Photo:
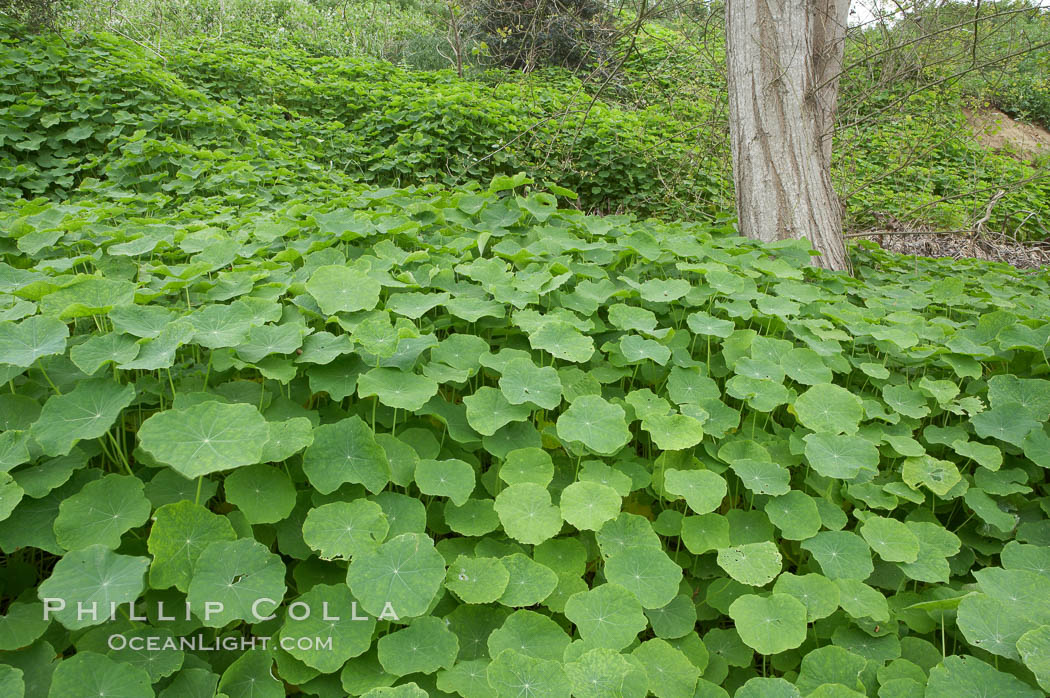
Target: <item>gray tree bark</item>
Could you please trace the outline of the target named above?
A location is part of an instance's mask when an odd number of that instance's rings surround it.
[[[744,236],[769,242],[787,238],[807,238],[820,254],[813,263],[829,269],[850,271],[842,233],[842,207],[830,179],[831,138],[837,106],[839,75],[842,69],[849,0],[726,0],[727,59],[731,147],[739,230]]]

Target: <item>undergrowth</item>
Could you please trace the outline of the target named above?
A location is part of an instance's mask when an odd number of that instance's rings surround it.
[[[3,554],[0,680],[4,695],[243,696],[682,696],[1038,696],[1050,688],[1050,430],[1050,278],[984,262],[903,259],[869,246],[853,249],[856,279],[812,268],[804,242],[762,245],[733,236],[731,224],[590,216],[571,208],[573,191],[498,172],[480,186],[380,186],[378,148],[443,178],[442,162],[373,130],[364,83],[371,66],[341,63],[322,86],[304,69],[231,48],[187,56],[166,73],[124,42],[103,37],[76,48],[48,38],[3,46],[4,114],[5,203],[0,222],[0,544]],[[442,75],[406,76],[390,67],[370,80],[379,90],[431,89],[385,106],[394,125],[452,104],[469,111],[473,92]],[[257,65],[250,94],[223,77],[222,60]],[[418,132],[437,142],[462,128],[451,117]],[[156,649],[123,648],[113,637],[155,643]],[[357,159],[325,161],[346,146]],[[243,652],[242,637],[271,639]]]

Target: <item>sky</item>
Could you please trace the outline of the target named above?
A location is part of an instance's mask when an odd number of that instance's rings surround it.
[[[893,3],[882,0],[853,0],[851,3],[851,14],[849,22],[851,26],[864,23],[871,21],[876,15],[875,9],[880,5],[887,8],[893,8]],[[1039,0],[1038,4],[1043,7],[1050,8],[1050,0]]]

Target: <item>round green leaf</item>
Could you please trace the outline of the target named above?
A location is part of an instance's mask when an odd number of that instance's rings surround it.
[[[446,575],[444,559],[434,547],[433,541],[427,536],[419,533],[406,533],[393,537],[374,550],[366,551],[354,557],[348,569],[347,581],[355,597],[367,612],[382,619],[392,611],[398,619],[423,615],[441,587]]]
[[[902,563],[897,565],[905,575],[912,579],[934,583],[949,581],[950,569],[947,559],[957,554],[962,546],[958,536],[936,523],[916,521],[909,521],[905,523],[919,541],[919,555],[914,563]]]
[[[849,480],[853,479],[863,470],[876,471],[880,459],[878,449],[869,441],[861,436],[826,433],[818,433],[805,436],[805,457],[815,471],[826,477]]]
[[[459,648],[458,640],[441,619],[431,616],[414,619],[408,627],[380,638],[377,644],[378,658],[385,671],[395,676],[401,676],[413,673],[431,674],[442,668],[451,668],[455,661]]]
[[[807,621],[812,621],[829,616],[837,610],[840,598],[839,588],[833,582],[822,575],[811,573],[798,576],[788,572],[778,575],[772,591],[777,594],[786,594],[799,600],[807,608]]]
[[[329,585],[319,583],[290,604],[286,611],[280,637],[289,639],[288,646],[281,645],[287,652],[300,661],[324,674],[336,671],[350,658],[363,654],[371,647],[376,620],[370,616],[361,616],[354,612],[354,598],[345,584]],[[300,638],[311,638],[310,646],[305,648],[294,641]]]
[[[122,410],[130,404],[136,394],[132,385],[120,385],[109,379],[94,379],[80,382],[70,393],[52,396],[44,405],[39,418],[30,429],[30,434],[47,455],[59,456],[68,454],[79,440],[97,438],[105,434],[116,420]]]
[[[108,698],[153,698],[155,694],[152,688],[150,675],[143,669],[128,663],[117,661],[101,654],[86,652],[79,652],[58,664],[52,677],[49,695],[73,698],[93,698],[104,695]]]
[[[668,639],[675,639],[684,637],[695,629],[697,618],[696,607],[692,598],[683,594],[679,594],[667,605],[659,609],[647,609],[645,613],[657,637]]]
[[[147,545],[153,560],[150,567],[149,579],[151,588],[161,589],[173,586],[183,592],[187,592],[194,565],[202,550],[211,542],[235,540],[236,534],[228,519],[192,502],[185,500],[162,506],[156,510]]]
[[[827,645],[808,652],[802,660],[800,672],[795,685],[804,696],[809,696],[821,686],[830,685],[832,689],[838,689],[839,693],[849,696],[845,691],[854,690],[864,690],[859,676],[868,664],[866,659],[835,645]]]
[[[315,300],[326,315],[333,315],[339,312],[352,312],[374,309],[378,303],[382,286],[365,272],[339,265],[325,265],[315,269],[306,284],[306,289]]]
[[[811,349],[796,347],[787,352],[781,359],[781,365],[788,376],[797,382],[804,385],[811,385],[830,383],[832,376],[831,369],[826,366],[820,355]]]
[[[563,490],[560,501],[561,517],[571,525],[580,530],[599,530],[605,522],[615,518],[619,514],[622,503],[620,495],[610,487],[594,482],[574,482]]]
[[[798,647],[805,641],[807,630],[807,607],[791,595],[775,593],[765,597],[749,594],[737,598],[729,607],[729,616],[733,619],[735,627],[744,643],[761,654],[775,654]]]
[[[155,414],[143,423],[138,433],[141,447],[159,461],[170,466],[187,479],[193,479],[206,474],[261,462],[263,447],[269,436],[268,424],[255,407],[244,403],[228,404],[213,401],[201,403],[184,409],[173,409]]]
[[[349,502],[333,502],[311,509],[307,514],[302,526],[303,541],[318,553],[323,560],[347,559],[375,548],[383,541],[389,530],[389,524],[382,508],[374,502],[362,499],[356,499]]]
[[[447,497],[456,505],[461,506],[466,503],[475,487],[475,472],[469,464],[461,460],[455,459],[442,460],[422,459],[417,465],[415,471],[415,481],[421,492],[428,495]]]
[[[702,441],[704,434],[702,422],[692,417],[680,414],[654,415],[648,416],[642,420],[642,428],[649,433],[653,441],[660,450],[681,450],[691,448]]]
[[[763,586],[773,580],[782,569],[782,557],[776,545],[768,541],[746,544],[720,549],[717,554],[717,564],[738,582],[752,586]]]
[[[677,595],[682,576],[682,569],[670,559],[663,550],[637,547],[628,549],[610,556],[605,562],[605,575],[609,583],[618,584],[634,594],[645,609],[660,608],[668,604]]]
[[[603,455],[613,455],[630,441],[631,434],[626,425],[624,409],[619,406],[612,404],[597,395],[584,395],[579,397],[559,416],[556,426],[558,437],[564,441],[581,443],[594,452]]]
[[[570,596],[565,605],[565,616],[576,625],[582,638],[593,646],[619,650],[626,648],[649,623],[636,596],[623,587],[616,584],[608,583]]]
[[[1024,664],[1035,676],[1041,688],[1045,691],[1050,692],[1050,625],[1043,625],[1027,632],[1017,640],[1016,647]]]
[[[822,531],[815,536],[802,542],[801,547],[809,552],[819,564],[824,575],[830,579],[837,579],[841,578],[862,580],[867,578],[874,570],[868,545],[859,535],[846,531]]]
[[[670,358],[671,352],[669,348],[657,341],[632,334],[622,336],[617,346],[624,360],[629,364],[634,364],[649,360],[661,365],[665,365]]]
[[[466,698],[489,698],[492,689],[489,687],[486,671],[489,662],[485,660],[465,660],[461,658],[451,669],[438,672],[436,684],[439,690],[449,693],[456,693]]]
[[[701,671],[689,661],[688,657],[665,640],[657,638],[646,641],[632,651],[632,655],[641,662],[649,676],[649,689],[658,698],[692,698]]]
[[[701,336],[728,337],[733,333],[735,326],[733,322],[713,317],[709,314],[704,312],[694,312],[687,317],[687,325],[691,331]]]
[[[376,395],[380,403],[389,407],[411,411],[419,411],[438,391],[438,383],[432,379],[425,376],[392,368],[375,368],[357,378],[357,390],[359,397],[364,398]]]
[[[284,421],[268,422],[268,439],[264,446],[261,459],[262,462],[277,463],[284,461],[308,446],[313,442],[313,427],[309,419],[305,417],[295,417]]]
[[[487,678],[496,698],[520,698],[524,696],[542,696],[546,698],[569,698],[571,690],[570,684],[561,661],[546,660],[533,658],[512,649],[506,649],[496,656],[487,668]]]
[[[582,363],[588,361],[594,353],[594,343],[592,338],[583,334],[569,323],[559,320],[553,320],[542,323],[536,330],[527,333],[530,345],[533,349],[544,350],[557,358],[576,363]]]
[[[311,367],[308,373],[308,379],[310,390],[315,393],[325,392],[334,400],[341,400],[353,394],[356,390],[359,377],[367,367],[358,356],[342,356],[324,365]]]
[[[790,540],[804,540],[817,534],[822,524],[820,514],[814,499],[800,490],[793,490],[785,494],[771,498],[765,503],[764,510],[771,523],[779,529],[783,537]]]
[[[179,643],[171,629],[142,626],[123,633],[127,644],[119,649],[107,651],[107,656],[122,663],[138,667],[146,671],[152,682],[156,682],[178,671],[185,661],[185,653],[177,648]],[[175,643],[175,648],[165,646],[170,642]],[[145,643],[140,646],[134,639]],[[151,643],[157,643],[152,648]]]
[[[950,461],[938,459],[927,455],[920,457],[914,457],[906,458],[902,467],[902,480],[911,487],[917,489],[920,484],[939,496],[945,496],[961,479],[961,475],[956,465]]]
[[[787,469],[769,461],[744,458],[731,462],[732,470],[747,488],[756,494],[779,496],[785,494],[790,491],[790,473]]]
[[[505,462],[499,467],[499,478],[509,485],[525,483],[533,483],[545,488],[550,483],[554,475],[554,467],[552,457],[542,448],[528,447],[510,451],[506,456]]]
[[[345,483],[361,483],[372,493],[379,493],[389,481],[391,472],[386,453],[376,441],[372,429],[357,415],[329,424],[324,424],[314,429],[314,441],[305,451],[303,457],[303,471],[315,489],[324,494],[333,492]]]
[[[1042,695],[1039,691],[1012,675],[998,670],[975,656],[946,656],[940,665],[931,668],[925,694],[926,698],[980,698],[986,696],[996,696],[996,698],[1037,698]]]
[[[285,687],[272,673],[273,658],[271,650],[248,650],[235,659],[222,674],[218,686],[216,697],[225,696],[232,698],[281,698],[285,692]]]
[[[1016,645],[1021,636],[1032,628],[1032,623],[1017,612],[1022,610],[1020,606],[1013,604],[1006,604],[986,594],[977,593],[965,596],[958,604],[957,623],[959,629],[970,644],[995,654],[1013,659],[1020,659]]]
[[[872,516],[865,520],[859,529],[861,535],[871,548],[884,560],[891,562],[900,562],[907,563],[914,562],[918,558],[920,547],[919,539],[905,524],[890,518]]]
[[[495,498],[495,509],[507,535],[522,543],[534,545],[553,537],[562,529],[562,519],[559,509],[552,505],[550,495],[546,488],[530,483],[510,485]]]
[[[622,698],[643,698],[648,692],[648,678],[643,668],[631,663],[624,655],[609,649],[597,648],[583,653],[576,661],[565,664],[564,668],[572,686],[572,695],[578,698],[605,698],[609,696],[618,696]]]
[[[0,665],[0,694],[14,698],[23,698],[25,694],[25,685],[24,674],[22,670],[8,665]]]
[[[95,545],[82,549],[69,552],[57,561],[49,578],[40,584],[37,590],[39,598],[47,605],[49,599],[53,600],[52,610],[64,602],[64,606],[50,615],[67,628],[73,630],[99,624],[107,621],[110,614],[110,603],[125,604],[135,601],[144,588],[144,580],[149,558],[120,555],[101,545]],[[86,610],[78,619],[78,604]]]
[[[452,530],[464,536],[482,536],[499,528],[500,522],[494,508],[494,501],[490,499],[469,499],[461,506],[456,506],[455,502],[448,501],[445,506],[444,513],[445,524]]]
[[[491,436],[506,424],[527,419],[532,410],[528,404],[511,404],[500,390],[488,386],[484,386],[471,395],[463,398],[463,403],[466,407],[466,417],[469,425],[479,433],[485,436]]]
[[[697,514],[706,514],[712,512],[720,506],[727,492],[727,483],[720,475],[708,470],[685,470],[669,469],[665,471],[664,488],[670,494],[682,496],[691,510]]]
[[[445,586],[465,603],[480,604],[493,602],[502,596],[510,579],[509,572],[499,559],[486,557],[471,557],[460,555],[448,569]]]
[[[638,289],[643,299],[647,301],[659,303],[668,303],[683,297],[690,291],[692,287],[689,282],[682,279],[652,279],[641,284]]]
[[[548,567],[521,553],[514,553],[499,560],[508,572],[508,583],[503,593],[498,599],[499,604],[512,607],[522,607],[536,605],[548,598],[558,585],[559,580],[557,574]]]
[[[294,485],[284,471],[268,465],[260,464],[237,469],[225,478],[224,485],[227,501],[238,507],[250,524],[274,523],[284,519],[290,514],[296,503],[296,491]]]
[[[995,438],[1018,447],[1022,446],[1028,434],[1040,428],[1042,424],[1034,419],[1030,415],[1020,404],[1008,404],[1000,405],[974,415],[970,419],[978,436],[984,438]]]
[[[607,558],[613,555],[634,547],[647,547],[661,550],[661,543],[650,522],[644,517],[624,512],[619,514],[616,518],[604,524],[595,536],[602,555]]]
[[[44,618],[44,608],[42,604],[36,601],[30,602],[15,601],[10,603],[6,611],[6,615],[0,616],[0,651],[9,651],[27,647],[40,637],[49,628],[50,620]]]
[[[516,358],[506,363],[502,368],[499,386],[506,400],[513,405],[529,403],[548,410],[556,408],[562,401],[561,382],[557,372],[553,367],[538,367],[528,358]]]
[[[267,547],[253,539],[241,538],[233,541],[220,541],[209,543],[198,556],[188,588],[187,600],[194,614],[208,627],[222,627],[237,619],[253,623],[272,613],[283,600],[285,593],[285,566],[280,557],[270,552]]]
[[[508,648],[538,659],[552,659],[561,662],[570,640],[562,627],[549,616],[529,610],[518,610],[507,616],[502,625],[490,633],[487,640],[489,655],[495,657]]]
[[[239,357],[250,363],[258,363],[267,356],[291,354],[302,346],[303,338],[303,332],[299,325],[291,323],[277,325],[259,325],[251,328],[244,342],[238,345],[235,349]]]
[[[890,620],[888,605],[886,598],[882,593],[857,579],[841,578],[833,580],[839,591],[839,606],[852,617],[860,619],[870,618],[875,621],[884,622]]]
[[[125,475],[111,474],[87,484],[76,494],[62,501],[54,525],[55,536],[58,543],[68,550],[79,549],[98,544],[113,549],[119,548],[124,533],[145,523],[152,507],[143,493],[143,482],[137,478]]]
[[[18,322],[4,321],[0,322],[0,355],[5,363],[21,367],[30,367],[41,357],[64,353],[69,332],[66,324],[53,317],[47,316],[33,316]]]
[[[792,407],[800,423],[816,432],[840,433],[853,434],[857,432],[859,424],[864,415],[861,400],[854,394],[842,387],[829,383],[813,385],[798,397]]]

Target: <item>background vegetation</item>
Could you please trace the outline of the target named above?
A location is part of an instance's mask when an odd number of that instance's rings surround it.
[[[257,3],[135,3],[110,16],[73,3],[35,28],[0,18],[0,645],[0,694],[68,696],[519,696],[876,696],[1043,695],[1050,687],[1050,486],[1050,277],[997,264],[897,257],[866,242],[852,247],[855,278],[810,268],[804,242],[759,245],[733,235],[717,8],[629,9],[601,21],[586,56],[508,70],[500,55],[545,55],[467,43],[461,75],[447,37],[452,17],[469,39],[471,7],[375,5],[350,30],[337,28],[342,6],[291,2],[259,15]],[[835,170],[853,225],[972,226],[1001,188],[989,225],[1027,239],[1046,235],[1045,163],[982,148],[961,121],[969,100],[987,99],[1012,114],[1041,118],[1041,54],[1010,55],[1046,35],[1046,16],[1017,7],[1024,24],[1005,24],[978,47],[976,73],[973,47],[957,27],[910,45],[907,23],[858,31],[851,56],[884,51],[849,74]],[[205,637],[331,635],[334,651],[127,651],[106,646],[111,633]],[[146,616],[96,623],[68,611],[43,621],[42,598],[139,604]],[[311,624],[288,616],[290,600],[345,609],[352,595],[373,621]],[[249,602],[260,595],[286,601],[270,621],[253,618]],[[156,616],[157,601],[195,614],[172,625]],[[228,612],[204,622],[201,604],[219,595]],[[376,620],[384,600],[394,600],[403,618]]]

